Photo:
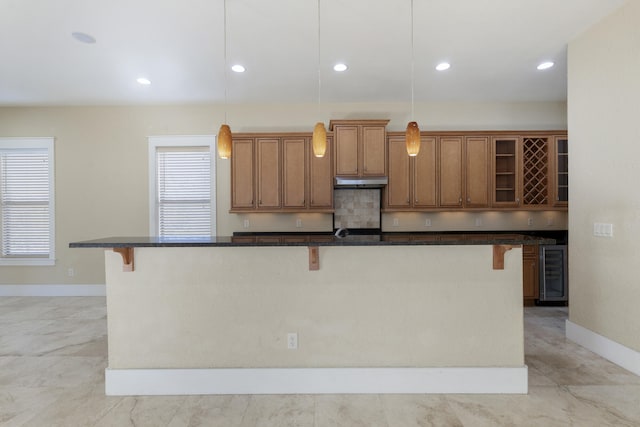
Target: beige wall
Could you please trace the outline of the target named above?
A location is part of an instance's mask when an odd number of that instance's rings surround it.
[[[571,209],[569,214],[570,316],[571,321],[639,352],[640,350],[640,193],[638,186],[640,179],[640,135],[638,122],[640,114],[640,34],[637,27],[640,20],[640,2],[634,0],[569,44],[569,82],[568,105],[570,148],[570,201]],[[613,238],[606,238],[593,236],[593,223],[613,223]]]
[[[104,283],[104,269],[101,251],[88,249],[68,249],[68,242],[109,236],[148,235],[147,154],[147,135],[215,134],[224,116],[222,107],[204,105],[183,106],[65,107],[0,108],[0,136],[55,136],[56,182],[56,265],[52,267],[0,267],[0,284],[85,284]],[[562,102],[551,103],[454,103],[422,104],[416,105],[416,117],[423,130],[439,130],[566,129],[566,104]],[[226,235],[242,229],[244,219],[249,219],[250,230],[305,231],[331,230],[332,215],[313,214],[299,215],[275,215],[269,214],[229,215],[229,161],[217,160],[218,235]],[[317,105],[246,105],[229,107],[228,121],[235,132],[268,131],[310,131],[318,118]],[[362,118],[391,118],[388,129],[399,132],[405,128],[410,108],[408,104],[341,104],[323,106],[322,118],[328,124],[329,119]],[[477,227],[474,216],[434,214],[430,231],[453,229],[522,229],[527,220],[522,215],[482,214],[483,226]],[[399,225],[392,230],[426,230],[424,215],[398,214],[383,218],[383,227],[397,217]],[[556,214],[550,224],[546,214],[531,213],[534,223],[542,228],[563,228],[566,224],[566,215]],[[75,277],[67,277],[68,268],[75,268]],[[296,219],[302,219],[303,228],[295,228]]]

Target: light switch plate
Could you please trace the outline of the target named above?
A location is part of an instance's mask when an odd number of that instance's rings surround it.
[[[612,237],[613,235],[613,224],[607,223],[594,223],[593,230],[593,235],[599,237]]]

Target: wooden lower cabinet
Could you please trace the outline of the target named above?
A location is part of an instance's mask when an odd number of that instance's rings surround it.
[[[536,300],[539,299],[539,264],[538,245],[523,245],[523,297],[525,306],[529,306],[534,305]]]

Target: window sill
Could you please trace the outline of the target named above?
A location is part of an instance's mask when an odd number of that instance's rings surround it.
[[[40,259],[36,258],[0,258],[0,266],[55,266],[55,259],[45,258]]]

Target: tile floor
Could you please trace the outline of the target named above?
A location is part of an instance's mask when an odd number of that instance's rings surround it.
[[[0,297],[0,426],[83,426],[349,426],[575,426],[640,426],[640,378],[563,338],[567,308],[535,307],[525,309],[525,350],[530,379],[529,395],[324,395],[121,397],[105,397],[104,392],[104,370],[107,364],[105,299],[98,297],[54,298]]]

